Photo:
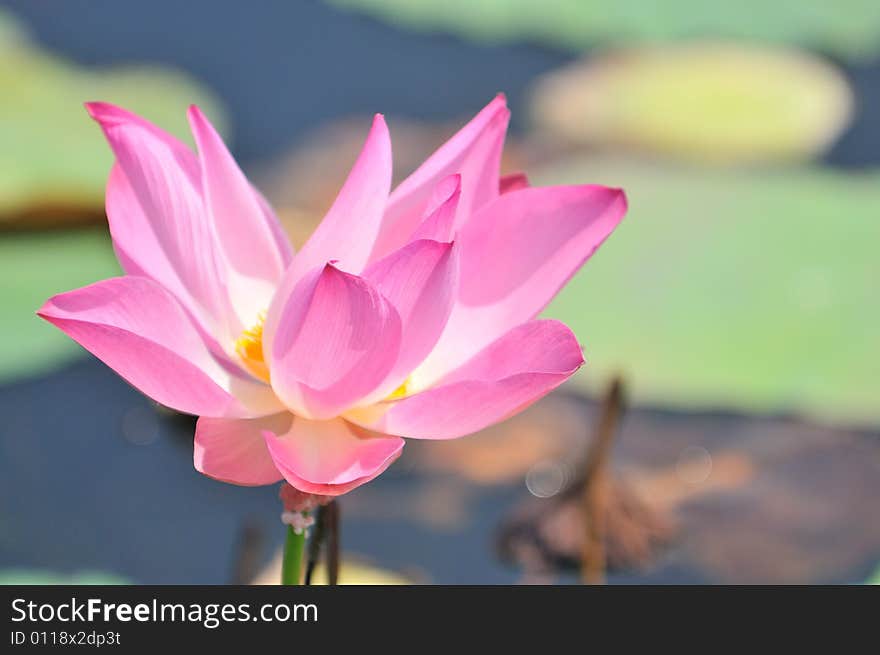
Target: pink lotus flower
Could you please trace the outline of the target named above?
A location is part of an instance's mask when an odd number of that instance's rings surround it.
[[[381,474],[400,454],[406,438],[451,440],[510,417],[564,382],[585,361],[573,333],[561,322],[534,318],[619,223],[627,207],[622,191],[593,185],[529,188],[523,175],[499,178],[500,156],[510,113],[500,95],[391,193],[392,165],[390,136],[383,117],[377,114],[363,149],[331,209],[303,248],[295,255],[270,207],[245,177],[211,125],[195,106],[188,113],[199,154],[137,115],[103,103],[87,104],[88,112],[102,127],[116,158],[107,186],[106,207],[115,250],[125,275],[52,297],[38,312],[151,398],[168,407],[199,416],[195,436],[194,467],[212,478],[243,485],[264,485],[284,479],[304,493],[340,495]]]

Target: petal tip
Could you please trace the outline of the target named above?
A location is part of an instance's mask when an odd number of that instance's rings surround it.
[[[339,260],[330,260],[325,263],[320,272],[319,277],[321,277],[327,274],[336,274],[345,275],[345,272],[338,268]]]
[[[196,104],[191,104],[187,109],[186,115],[193,135],[200,150],[206,146],[206,141],[215,140],[220,141],[221,137],[203,111]]]
[[[371,134],[375,133],[378,130],[385,134],[389,134],[387,123],[384,114],[380,113],[375,113],[371,125]]]
[[[57,307],[55,303],[56,298],[64,294],[55,294],[44,302],[35,312],[35,315],[51,323],[56,316],[56,311]]]
[[[536,319],[535,323],[542,323],[555,326],[560,330],[560,335],[572,351],[572,355],[576,349],[576,356],[572,358],[571,369],[559,371],[570,376],[586,363],[583,345],[579,341],[571,328],[565,323],[557,319]]]
[[[105,122],[110,116],[118,111],[117,107],[106,102],[100,101],[90,101],[83,103],[83,105],[86,111],[92,119],[100,123]]]
[[[187,109],[187,118],[194,130],[197,125],[200,129],[208,126],[213,127],[208,118],[198,105],[194,104],[190,104]]]
[[[627,213],[629,206],[629,202],[628,197],[624,189],[619,187],[603,187],[608,196],[609,200],[608,206],[614,213],[615,224],[621,222]]]
[[[604,186],[603,188],[605,192],[609,194],[616,199],[622,200],[624,204],[628,204],[627,195],[624,189],[621,187]]]

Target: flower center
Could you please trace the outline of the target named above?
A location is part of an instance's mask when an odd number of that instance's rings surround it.
[[[246,369],[254,376],[266,382],[270,381],[269,369],[265,362],[262,341],[264,324],[266,317],[266,312],[259,312],[257,322],[251,327],[245,330],[235,343],[235,349]]]

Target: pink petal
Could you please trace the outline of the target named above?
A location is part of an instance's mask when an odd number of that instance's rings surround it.
[[[150,222],[146,216],[125,173],[117,162],[111,170],[106,191],[106,209],[115,252],[124,271],[130,275],[152,278],[174,294],[184,306],[206,324],[212,322],[204,314],[203,308],[191,295],[169,260]]]
[[[499,95],[455,135],[426,160],[419,168],[398,186],[390,196],[381,231],[370,259],[378,259],[407,243],[424,215],[425,207],[435,186],[444,178],[452,174],[461,174],[461,196],[458,216],[465,217],[498,196],[500,159],[510,113],[503,95]]]
[[[225,267],[215,234],[202,200],[198,160],[182,143],[140,118],[123,110],[101,103],[86,105],[92,116],[100,123],[118,161],[108,183],[107,210],[115,245],[125,272],[152,277],[173,293],[204,326],[205,330],[225,340],[234,339],[244,326],[230,322],[231,310],[224,274]]]
[[[432,353],[416,372],[421,389],[472,356],[508,330],[510,325],[516,325],[534,318],[610,234],[626,212],[626,199],[622,191],[599,186],[527,188],[505,194],[472,217],[460,231],[457,242],[461,250],[459,296],[443,335]]]
[[[124,272],[131,276],[151,278],[172,293],[188,314],[211,353],[229,369],[235,370],[240,367],[230,357],[220,340],[231,341],[232,336],[223,326],[227,324],[224,318],[214,316],[194,298],[169,261],[141,207],[124,173],[118,164],[114,164],[108,181],[106,193],[106,208],[114,248],[118,260]]]
[[[420,239],[428,239],[436,241],[447,242],[453,240],[458,205],[461,193],[461,175],[455,174],[443,179],[435,188],[431,199],[426,208],[426,216],[411,237],[413,241]]]
[[[501,177],[499,184],[499,193],[502,194],[529,187],[529,182],[525,173],[520,173],[511,174]]]
[[[295,416],[287,432],[264,431],[264,436],[270,453],[276,465],[288,483],[303,492],[336,496],[347,492],[379,475],[398,457],[405,442],[398,437],[375,434],[340,419],[325,421],[313,421]]]
[[[232,375],[213,358],[185,312],[172,295],[153,280],[128,276],[108,279],[49,299],[37,314],[61,329],[138,389],[161,404],[186,413],[218,417],[254,417],[278,411],[281,405],[268,386],[251,382]]]
[[[583,362],[582,352],[573,334],[563,323],[550,320],[535,320],[516,327],[439,382],[436,387],[409,397],[347,414],[349,420],[378,431],[414,438],[435,439],[450,439],[470,434],[505,419],[522,410],[557,387],[575,372]]]
[[[130,125],[135,125],[147,131],[156,139],[161,142],[172,152],[177,164],[185,173],[192,183],[198,184],[200,176],[198,159],[189,147],[175,137],[141,117],[120,107],[105,102],[87,102],[85,107],[90,116],[102,126],[105,130],[113,126]]]
[[[390,136],[383,116],[377,113],[365,144],[345,183],[331,208],[296,257],[293,266],[297,279],[305,272],[334,259],[345,270],[359,274],[366,265],[378,232],[390,189],[392,170],[392,160]]]
[[[263,436],[264,431],[284,435],[289,429],[293,416],[286,412],[276,414],[255,419],[219,419],[200,417],[196,426],[194,445],[194,466],[201,473],[224,482],[248,486],[272,484],[281,480],[282,476],[270,455]]]
[[[364,146],[341,191],[327,214],[288,268],[270,306],[264,328],[264,343],[273,343],[283,308],[290,304],[290,297],[308,273],[332,261],[346,271],[360,273],[366,264],[380,225],[391,182],[391,149],[390,136],[383,117],[377,113]]]
[[[368,267],[364,275],[394,307],[401,319],[402,333],[399,354],[391,372],[377,390],[362,402],[367,403],[381,400],[396,389],[429,353],[439,338],[451,312],[457,286],[458,268],[457,248],[451,243],[444,243],[428,240],[417,240]]]
[[[305,276],[278,313],[276,320],[278,327],[270,341],[264,341],[264,348],[269,344],[271,380],[275,391],[295,413],[313,419],[332,418],[374,390],[386,377],[396,361],[401,341],[401,320],[395,308],[368,282],[360,277],[343,272],[329,263]]]
[[[189,122],[198,147],[201,166],[203,197],[227,263],[239,274],[278,283],[284,271],[283,254],[278,250],[274,234],[258,197],[214,128],[197,106],[191,106],[188,112]]]

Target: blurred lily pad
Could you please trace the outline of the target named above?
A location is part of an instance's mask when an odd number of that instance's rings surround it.
[[[535,184],[593,182],[623,186],[629,195],[630,212],[617,231],[550,306],[547,314],[567,321],[584,342],[588,364],[576,377],[577,383],[594,390],[616,371],[624,372],[637,400],[686,407],[724,406],[760,411],[796,410],[826,419],[875,424],[880,420],[880,346],[880,304],[876,303],[880,264],[875,247],[880,241],[880,172],[847,173],[811,168],[772,170],[720,169],[638,163],[621,159],[576,159],[557,162],[531,174]]]
[[[8,14],[0,13],[0,85],[4,90],[0,113],[0,225],[12,223],[26,226],[102,220],[103,214],[103,192],[112,157],[99,130],[87,116],[82,106],[85,101],[102,100],[122,105],[156,122],[175,134],[188,137],[185,113],[188,104],[198,104],[223,126],[222,114],[216,97],[189,77],[178,72],[153,67],[94,69],[77,66],[38,48]]]
[[[338,585],[376,585],[391,586],[413,584],[410,579],[398,573],[380,568],[362,561],[356,558],[344,558],[340,564]],[[278,585],[281,575],[282,560],[280,550],[253,581],[253,585]],[[315,585],[326,585],[327,575],[324,564],[319,562],[315,570],[313,580]]]
[[[864,58],[880,52],[880,4],[870,0],[840,0],[833,4],[820,0],[745,0],[735,3],[708,3],[697,0],[668,0],[648,5],[642,0],[619,0],[615,2],[594,0],[444,0],[328,0],[332,5],[364,12],[403,27],[429,31],[442,30],[483,42],[531,41],[577,51],[599,44],[667,41],[685,37],[718,37],[803,45],[845,57]]]
[[[61,332],[36,316],[35,312],[51,295],[120,274],[105,228],[40,232],[7,233],[0,238],[0,276],[4,281],[0,314],[0,382],[19,376],[42,372],[75,356],[82,350]]]
[[[707,162],[741,162],[803,159],[824,151],[848,124],[852,109],[852,94],[845,79],[835,69],[809,54],[780,49],[745,47],[730,43],[704,43],[622,50],[578,62],[543,78],[533,91],[531,112],[538,126],[563,142],[625,148]]]
[[[358,561],[343,561],[340,566],[339,576],[339,585],[372,585],[395,586],[413,584],[409,579],[400,574]],[[318,563],[315,572],[316,585],[326,585],[327,574],[322,563]]]
[[[64,574],[51,571],[36,569],[6,569],[0,571],[0,586],[5,585],[118,585],[132,584],[126,578],[110,573],[99,571],[83,571],[70,574]]]

